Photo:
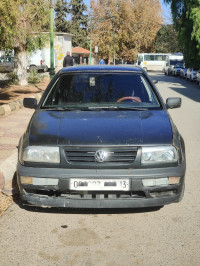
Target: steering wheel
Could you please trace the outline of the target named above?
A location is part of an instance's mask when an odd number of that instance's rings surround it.
[[[117,100],[117,103],[121,102],[128,99],[135,101],[139,103],[141,103],[141,101],[138,97],[128,96],[127,97],[123,97]]]

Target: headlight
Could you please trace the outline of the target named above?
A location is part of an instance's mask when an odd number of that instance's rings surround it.
[[[26,162],[35,162],[44,163],[60,163],[60,158],[59,147],[54,147],[36,146],[29,146],[25,148],[22,155],[22,160]]]
[[[142,156],[141,161],[143,164],[160,163],[168,163],[175,162],[178,160],[178,156],[176,148],[173,146],[162,146],[158,147],[142,147]]]

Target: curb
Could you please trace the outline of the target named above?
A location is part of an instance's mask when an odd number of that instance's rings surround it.
[[[14,151],[14,153],[4,161],[0,164],[0,193],[2,190],[2,193],[4,189],[9,182],[12,181],[14,175],[16,171],[17,161],[17,155],[18,155],[17,151]]]
[[[12,194],[12,188],[11,191],[9,187],[7,190],[6,186],[7,186],[9,182],[11,182],[13,178],[16,171],[17,162],[18,158],[18,150],[14,151],[12,155],[5,159],[0,165],[0,192],[4,192],[7,194]],[[10,114],[14,111],[18,110],[24,107],[23,104],[23,97],[22,99],[0,106],[0,117]],[[30,98],[35,98],[39,101],[42,96],[43,92],[33,95],[29,95]]]
[[[6,104],[1,105],[0,108],[0,117],[4,116],[5,115],[11,114],[12,112],[20,109],[24,107],[23,104],[23,100],[25,98],[20,99],[16,101]],[[39,101],[43,93],[44,92],[39,92],[41,93],[38,93],[34,95],[29,95],[30,98],[35,98]]]

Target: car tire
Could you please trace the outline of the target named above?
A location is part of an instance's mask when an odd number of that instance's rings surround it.
[[[37,67],[35,66],[30,66],[30,67],[29,71],[32,72],[37,71]]]

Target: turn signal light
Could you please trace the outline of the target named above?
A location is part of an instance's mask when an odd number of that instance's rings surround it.
[[[169,177],[169,184],[172,184],[170,185],[174,184],[178,184],[180,181],[180,177]]]
[[[33,178],[28,176],[21,176],[21,183],[24,184],[33,184]]]

